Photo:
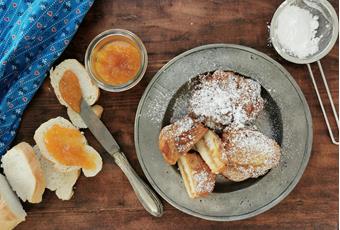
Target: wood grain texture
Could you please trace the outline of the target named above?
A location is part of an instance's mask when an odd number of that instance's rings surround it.
[[[213,222],[199,219],[182,213],[163,201],[165,212],[162,218],[151,217],[140,205],[124,175],[117,167],[112,165],[112,160],[103,154],[104,165],[102,171],[94,178],[85,178],[81,176],[76,185],[75,195],[70,201],[64,202],[58,200],[54,194],[48,191],[44,195],[44,201],[37,205],[24,204],[28,214],[27,221],[19,225],[18,229],[197,229],[338,229],[338,148],[331,144],[318,102],[308,75],[306,66],[292,64],[282,59],[268,43],[268,25],[275,10],[280,4],[282,0],[197,0],[193,1],[149,0],[96,0],[71,43],[56,64],[67,58],[75,58],[83,62],[86,48],[93,37],[104,30],[112,28],[123,28],[135,32],[145,43],[149,56],[149,66],[143,79],[134,89],[120,93],[110,93],[102,91],[99,103],[105,108],[102,119],[119,143],[134,168],[145,179],[135,153],[133,137],[134,116],[141,95],[153,76],[164,64],[177,55],[189,49],[200,45],[212,43],[231,43],[249,46],[267,54],[282,64],[293,76],[305,95],[312,113],[314,129],[314,144],[309,164],[301,180],[291,194],[279,204],[263,214],[247,220],[232,222]],[[44,83],[25,112],[19,131],[14,144],[24,140],[32,144],[34,131],[43,122],[57,116],[67,117],[65,108],[59,104],[52,89],[48,78]],[[335,102],[338,104],[339,92],[339,48],[337,43],[329,55],[322,60]],[[86,131],[89,143],[100,152],[104,152],[90,133]],[[338,12],[338,1],[332,0],[331,3]],[[326,98],[325,89],[321,88],[322,97]],[[317,74],[317,69],[313,68]]]

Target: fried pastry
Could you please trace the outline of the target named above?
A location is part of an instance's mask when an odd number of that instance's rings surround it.
[[[216,175],[211,172],[209,168],[198,154],[194,153],[188,153],[181,155],[178,161],[178,165],[184,182],[185,187],[190,198],[195,198],[204,196],[213,191],[215,185]]]
[[[189,101],[189,111],[193,114],[209,128],[217,130],[221,130],[227,126],[232,127],[242,127],[246,124],[250,123],[255,120],[258,114],[264,108],[264,101],[261,95],[261,85],[256,81],[242,76],[231,71],[216,70],[213,74],[209,73],[208,74],[199,76],[192,84],[192,92]]]
[[[195,148],[198,151],[202,158],[208,166],[213,173],[218,174],[224,171],[226,162],[223,162],[223,149],[222,142],[219,136],[212,131],[210,130],[205,133],[205,134],[201,140],[196,143]]]
[[[247,129],[240,129],[238,130],[232,130],[224,133],[222,139],[224,147],[224,152],[223,156],[226,158],[227,166],[222,174],[229,179],[233,181],[242,181],[249,178],[256,178],[266,173],[270,169],[278,165],[281,153],[280,146],[272,139],[258,131]]]
[[[177,160],[182,154],[186,153],[193,148],[196,143],[201,139],[208,129],[204,127],[201,123],[194,121],[190,116],[186,116],[179,120],[174,123],[164,127],[160,132],[159,141],[159,146],[164,158],[166,162],[172,165],[176,164]]]

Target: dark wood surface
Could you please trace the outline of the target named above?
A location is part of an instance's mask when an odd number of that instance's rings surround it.
[[[268,43],[268,25],[275,10],[282,0],[228,0],[172,1],[136,0],[132,1],[122,0],[96,0],[71,43],[57,63],[67,58],[75,58],[83,62],[86,48],[93,37],[104,30],[112,28],[123,28],[135,32],[145,43],[149,56],[149,64],[145,77],[134,89],[120,93],[110,93],[102,91],[99,103],[104,107],[103,120],[119,143],[133,166],[141,177],[145,178],[137,159],[134,146],[133,136],[134,116],[139,101],[144,90],[156,72],[171,59],[184,51],[200,45],[212,43],[231,43],[249,46],[265,53],[281,63],[291,73],[306,96],[313,117],[314,135],[313,151],[307,168],[301,180],[291,194],[274,208],[258,216],[247,220],[231,222],[212,222],[192,217],[177,210],[163,200],[165,212],[163,218],[153,218],[141,206],[122,172],[115,166],[107,155],[102,154],[104,163],[103,169],[94,179],[81,176],[77,183],[74,197],[70,201],[62,202],[52,193],[46,190],[42,203],[35,205],[24,204],[28,214],[27,221],[19,225],[18,229],[279,229],[338,229],[338,148],[331,144],[318,102],[308,75],[306,66],[291,64],[281,58]],[[57,116],[67,117],[65,108],[59,104],[52,90],[49,79],[47,79],[37,93],[25,113],[14,144],[24,140],[32,144],[34,131],[43,122]],[[339,74],[338,42],[329,55],[322,60],[329,84],[333,93],[334,101],[338,104],[339,90],[338,86]],[[100,152],[104,151],[87,130],[86,132],[89,142]],[[331,0],[332,4],[338,12],[338,1]],[[326,96],[324,88],[321,88],[322,96]]]

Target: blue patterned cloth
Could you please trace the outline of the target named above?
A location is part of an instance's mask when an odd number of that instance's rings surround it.
[[[0,156],[5,153],[14,138],[24,110],[47,75],[46,73],[50,68],[53,63],[61,54],[70,42],[84,16],[94,2],[90,0],[0,0]]]

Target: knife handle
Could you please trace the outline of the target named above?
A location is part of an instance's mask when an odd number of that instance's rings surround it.
[[[118,152],[114,154],[114,158],[115,162],[121,169],[127,177],[131,185],[137,196],[137,197],[145,209],[152,215],[158,217],[162,216],[163,212],[163,207],[161,202],[155,194],[149,187],[148,185],[143,182],[143,181],[137,174],[131,166],[124,154],[125,153],[119,152]]]

